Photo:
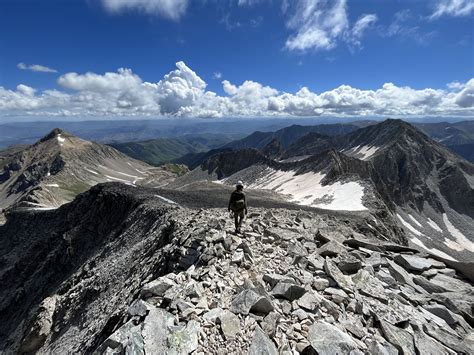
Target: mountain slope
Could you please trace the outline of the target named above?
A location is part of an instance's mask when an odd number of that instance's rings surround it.
[[[206,152],[210,150],[221,146],[229,142],[233,139],[228,135],[208,134],[206,135],[192,135],[174,138],[163,138],[137,142],[114,143],[108,144],[121,152],[135,159],[144,161],[149,164],[157,166],[181,157],[187,154],[193,153]]]
[[[83,140],[59,129],[55,129],[35,144],[12,153],[8,151],[0,153],[4,158],[0,173],[0,208],[4,209],[13,204],[19,203],[25,206],[42,208],[47,207],[56,207],[73,199],[77,194],[86,190],[95,184],[108,181],[119,181],[131,184],[160,185],[173,178],[174,174],[161,168],[155,168],[127,156],[110,147]]]
[[[224,209],[193,209],[157,198],[153,189],[110,183],[96,186],[70,203],[51,211],[13,210],[6,225],[0,229],[0,353],[115,353],[160,354],[218,353],[224,349],[230,353],[328,353],[397,353],[399,349],[408,349],[412,354],[469,353],[474,345],[471,337],[473,320],[472,263],[455,263],[396,244],[380,240],[377,236],[384,231],[365,216],[322,215],[316,212],[252,208],[244,227],[242,238],[231,233],[232,222]]]
[[[327,136],[333,136],[345,134],[356,130],[360,127],[356,125],[348,124],[322,124],[324,125],[308,126],[294,125],[280,129],[274,132],[256,132],[240,140],[229,143],[224,146],[226,148],[231,148],[235,150],[249,148],[261,149],[270,143],[273,139],[277,139],[285,149],[302,137],[309,133],[313,132]]]
[[[400,120],[387,120],[380,123],[362,128],[342,136],[326,137],[316,133],[310,133],[293,143],[281,156],[284,160],[279,162],[266,158],[255,150],[250,153],[246,150],[217,154],[212,156],[193,172],[194,179],[217,179],[231,184],[242,179],[250,188],[271,190],[286,195],[291,202],[320,208],[355,211],[369,210],[391,214],[411,237],[411,241],[418,246],[442,255],[458,259],[474,257],[474,165],[464,160],[411,125]]]

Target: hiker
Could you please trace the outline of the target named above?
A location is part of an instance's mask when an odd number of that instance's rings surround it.
[[[235,233],[241,233],[241,225],[244,217],[244,213],[247,214],[247,208],[246,197],[243,191],[243,185],[242,181],[238,181],[236,185],[236,189],[232,193],[229,200],[228,211],[232,211],[235,223]]]

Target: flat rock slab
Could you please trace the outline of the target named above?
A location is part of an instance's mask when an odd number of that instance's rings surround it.
[[[398,264],[402,266],[406,269],[410,271],[422,272],[431,268],[444,268],[445,264],[441,262],[437,261],[433,259],[429,259],[421,257],[414,255],[407,255],[399,254],[394,259]]]
[[[274,310],[273,304],[270,300],[265,297],[260,295],[256,292],[252,290],[248,289],[243,291],[236,296],[232,301],[230,309],[231,312],[238,314],[246,315],[250,313],[261,314],[267,314]]]
[[[312,348],[319,354],[335,355],[338,354],[347,354],[358,349],[356,342],[352,338],[352,337],[335,326],[323,321],[318,321],[309,328],[308,339]]]
[[[344,275],[334,262],[328,258],[326,258],[324,266],[324,268],[327,274],[336,282],[338,286],[347,292],[352,292],[353,288],[353,284],[351,278],[345,275]]]
[[[380,325],[383,333],[386,339],[398,349],[401,354],[408,355],[416,355],[413,336],[407,331],[383,320],[380,320]]]

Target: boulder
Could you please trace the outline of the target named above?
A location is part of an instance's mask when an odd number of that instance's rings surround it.
[[[151,306],[150,305],[148,315],[147,315],[143,324],[142,333],[144,344],[144,350],[146,354],[158,354],[167,352],[168,346],[169,327],[174,325],[174,316],[165,310]]]
[[[328,257],[333,257],[337,256],[341,254],[345,254],[347,253],[347,249],[341,243],[334,241],[329,241],[317,250],[317,252],[320,256],[325,257],[330,256]]]
[[[323,321],[318,321],[309,328],[307,341],[308,340],[312,348],[319,354],[347,354],[358,349],[356,342],[346,333],[335,326]]]
[[[249,349],[247,355],[278,355],[278,351],[275,345],[272,341],[258,325],[255,329],[254,335]]]
[[[277,274],[264,274],[263,277],[263,281],[267,283],[273,288],[277,283],[281,281],[283,282],[296,284],[296,282],[293,278],[289,276],[285,276]]]
[[[386,339],[397,348],[400,353],[406,355],[416,355],[414,344],[413,336],[407,331],[383,320],[380,320],[380,325],[383,333]]]
[[[321,296],[318,295],[313,292],[306,292],[302,297],[297,300],[297,304],[302,308],[308,311],[314,312],[319,306],[322,300],[321,301]]]
[[[169,289],[177,284],[174,281],[165,276],[164,276],[144,285],[140,293],[142,300],[150,297],[155,296],[163,297],[168,289]]]
[[[250,289],[247,289],[238,294],[232,301],[230,309],[231,312],[238,314],[246,315],[250,313],[259,314],[267,314],[275,309],[271,301],[267,298]]]
[[[219,314],[218,319],[220,323],[222,332],[226,340],[230,340],[234,339],[241,331],[240,326],[240,321],[238,316],[227,310],[225,310]]]
[[[411,271],[422,272],[431,268],[444,268],[445,264],[441,262],[437,261],[433,259],[429,259],[414,255],[410,255],[398,254],[394,259],[398,264],[402,266],[407,270]]]
[[[353,286],[352,280],[347,276],[342,273],[334,262],[327,257],[325,261],[324,268],[326,272],[336,283],[339,287],[348,292],[352,292]]]
[[[453,313],[444,306],[442,305],[436,304],[434,305],[427,305],[423,306],[423,308],[430,312],[446,321],[447,324],[451,326],[456,324],[457,322]]]
[[[362,267],[362,263],[361,260],[360,260],[355,257],[351,255],[347,255],[349,256],[344,257],[337,265],[340,270],[345,273],[351,274],[355,273]]]
[[[434,293],[442,293],[447,291],[446,289],[426,279],[425,277],[421,276],[414,276],[413,280],[415,284],[420,286],[421,287],[426,291],[431,294]]]
[[[307,291],[302,287],[291,283],[289,283],[281,281],[277,283],[277,284],[273,289],[271,293],[276,298],[282,298],[291,301],[298,299]]]

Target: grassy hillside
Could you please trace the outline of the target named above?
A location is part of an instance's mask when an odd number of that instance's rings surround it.
[[[205,152],[226,144],[236,138],[236,136],[220,134],[204,134],[202,135],[190,135],[174,138],[162,138],[138,142],[117,143],[109,144],[114,148],[129,156],[156,166],[172,161],[187,154]]]

